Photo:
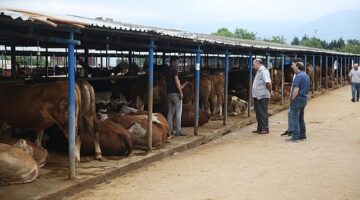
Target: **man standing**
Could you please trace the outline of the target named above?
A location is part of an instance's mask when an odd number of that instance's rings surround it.
[[[290,105],[289,104],[288,115],[288,126],[287,130],[283,133],[282,132],[281,136],[292,136],[293,126],[292,128],[291,113]],[[292,65],[291,67],[293,71],[295,66],[298,62],[302,62],[302,59],[300,58],[296,58],[292,60]],[[293,87],[294,80],[296,76],[296,74],[294,74],[291,88],[292,89]],[[292,94],[292,90],[290,92],[290,94]],[[290,99],[289,99],[290,101],[292,100]],[[291,96],[290,97],[291,99]]]
[[[177,57],[171,57],[170,60],[170,66],[165,69],[165,76],[168,100],[168,110],[167,119],[172,135],[179,136],[185,136],[186,134],[182,132],[181,127],[182,102],[183,94],[181,88],[180,81],[178,77],[177,65],[179,58]],[[175,121],[175,127],[176,127],[174,132],[174,121]],[[175,120],[174,120],[174,116],[175,116]]]
[[[272,85],[271,82],[270,74],[268,69],[264,67],[263,62],[261,59],[257,58],[253,61],[254,70],[256,70],[257,71],[254,80],[252,88],[252,95],[254,99],[254,106],[256,114],[257,121],[258,123],[257,130],[251,131],[254,133],[264,134],[268,134],[269,132],[268,119],[268,105],[271,94]]]
[[[358,69],[359,65],[358,63],[355,63],[353,67],[349,73],[348,75],[350,79],[352,91],[352,97],[351,101],[354,102],[355,102],[355,95],[357,98],[356,102],[357,101],[359,101],[360,87],[360,70]],[[354,94],[357,93],[357,95]]]
[[[304,110],[307,103],[309,87],[310,87],[310,79],[308,75],[304,71],[305,68],[303,62],[299,62],[292,66],[292,67],[296,75],[292,85],[290,97],[290,111],[289,111],[292,129],[293,133],[291,138],[287,139],[287,141],[297,142],[300,140],[306,139],[306,128],[304,118]]]

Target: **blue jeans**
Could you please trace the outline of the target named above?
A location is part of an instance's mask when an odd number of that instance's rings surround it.
[[[175,135],[181,134],[181,123],[182,105],[182,101],[180,98],[180,94],[178,93],[168,93],[168,109],[167,120],[169,124],[170,129],[172,134]],[[175,114],[176,131],[175,133],[174,131],[174,116]]]
[[[360,83],[353,83],[352,81],[351,85],[352,93],[352,99],[354,100],[358,99],[356,100],[359,100],[360,88]]]
[[[288,126],[287,130],[288,132],[292,132],[293,130],[292,122],[291,117],[291,111],[290,106],[289,104],[288,115]]]
[[[296,98],[290,102],[290,106],[289,115],[290,115],[289,120],[293,132],[293,136],[292,137],[297,140],[300,139],[305,139],[306,137],[306,128],[304,118],[304,110],[307,103],[307,100],[299,99],[300,98]]]

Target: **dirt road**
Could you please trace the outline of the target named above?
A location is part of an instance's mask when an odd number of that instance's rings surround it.
[[[77,194],[69,199],[167,199],[257,199],[261,200],[268,199],[304,200],[315,199],[333,200],[348,199],[360,200],[360,103],[351,103],[350,98],[350,87],[346,86],[311,100],[306,108],[305,115],[308,137],[307,141],[296,143],[285,142],[285,139],[279,136],[287,127],[287,111],[275,115],[270,118],[270,124],[271,133],[267,135],[261,135],[250,133],[256,127],[253,125],[232,133],[200,147],[171,157],[118,178],[108,183],[102,184]]]

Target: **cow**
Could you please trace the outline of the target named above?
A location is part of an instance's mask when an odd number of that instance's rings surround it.
[[[6,185],[13,184],[26,183],[34,181],[39,175],[39,171],[37,163],[29,153],[31,151],[26,144],[25,140],[21,140],[17,145],[18,147],[6,144],[0,143],[0,185]]]
[[[67,138],[69,137],[69,128],[68,119],[69,115],[68,108],[68,82],[61,80],[39,83],[29,83],[21,85],[0,85],[0,123],[2,126],[22,128],[26,130],[33,130],[38,134],[36,144],[41,146],[41,141],[43,129],[47,128],[54,124],[57,125]],[[94,130],[91,130],[94,117],[86,116],[83,118],[84,115],[93,113],[92,109],[95,109],[95,104],[92,98],[93,91],[87,91],[92,87],[84,83],[75,83],[75,130],[78,130],[78,125],[80,125],[79,132],[85,129],[91,132],[95,135]],[[75,155],[76,161],[80,162],[80,148],[81,144],[80,135],[75,133],[76,146]],[[101,160],[101,151],[97,153],[96,157]],[[99,142],[95,136],[96,141],[95,145],[99,146]],[[81,97],[89,97],[89,99],[83,98]],[[96,122],[93,126],[96,127]]]
[[[239,115],[244,114],[247,110],[248,103],[245,101],[241,99],[236,96],[230,95],[228,95],[228,113],[229,111],[230,115],[235,116]]]
[[[100,140],[99,140],[102,153],[103,155],[108,156],[112,156],[129,155],[131,154],[133,145],[131,135],[124,127],[109,120],[99,121],[100,128],[99,126]],[[95,150],[94,146],[94,142],[88,136],[82,139],[81,155],[93,155]]]
[[[315,83],[313,83],[314,79],[314,70],[312,64],[307,64],[306,67],[306,72],[310,79],[310,81],[311,85]],[[314,90],[311,88],[312,93],[314,93]]]
[[[36,161],[39,168],[44,166],[45,165],[48,154],[47,150],[44,148],[35,144],[29,140],[25,140],[12,137],[1,137],[0,139],[0,143],[9,144],[7,145],[15,146],[13,145],[20,146],[18,145],[24,146],[26,145],[30,147],[31,149],[31,150],[27,152],[30,153],[30,154],[34,159]]]
[[[194,126],[195,118],[195,113],[194,106],[192,105],[183,104],[182,107],[181,125],[184,127],[192,127]],[[208,122],[210,118],[210,116],[208,113],[201,109],[199,109],[199,114],[198,125],[200,126]]]
[[[116,123],[121,125],[128,130],[132,137],[134,145],[139,148],[143,148],[147,146],[147,126],[148,122],[147,115],[137,114],[129,115],[125,115],[112,113],[105,115],[105,120],[110,120]],[[168,134],[170,133],[170,129],[166,119],[159,113],[154,113],[152,117],[152,148],[158,148],[162,147],[167,139]]]
[[[214,115],[222,116],[222,108],[224,101],[224,89],[225,77],[223,73],[214,73],[216,74],[211,74],[207,76],[212,82],[213,90],[213,95],[211,99],[210,97],[210,100],[212,108],[212,115],[216,116]]]
[[[182,86],[183,100],[183,104],[193,105],[195,100],[195,92],[194,92],[195,90],[193,82],[189,81],[186,81]]]

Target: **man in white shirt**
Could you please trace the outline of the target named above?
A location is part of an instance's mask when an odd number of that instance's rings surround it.
[[[268,121],[268,105],[271,94],[272,85],[271,82],[270,74],[268,69],[264,67],[263,62],[261,59],[257,58],[253,60],[253,67],[255,71],[256,69],[256,76],[255,76],[252,88],[252,95],[254,99],[254,106],[256,114],[257,121],[258,123],[257,130],[251,131],[254,133],[264,134],[268,134],[269,132]]]
[[[359,65],[358,63],[355,63],[353,67],[349,73],[348,75],[351,83],[352,93],[352,97],[351,101],[354,102],[355,102],[355,96],[357,97],[357,101],[359,101],[360,85],[360,70],[358,69]]]

